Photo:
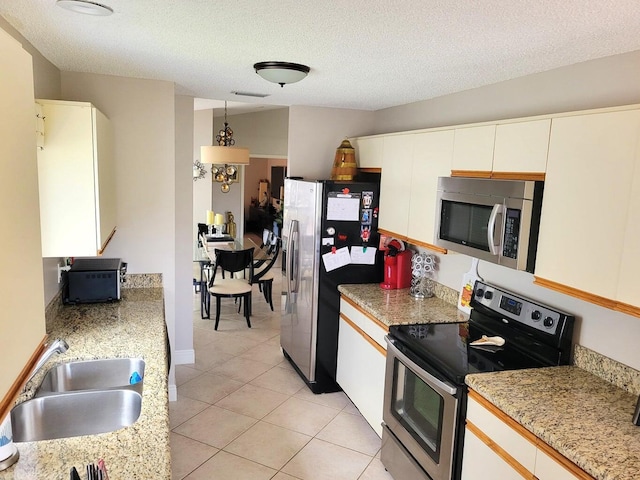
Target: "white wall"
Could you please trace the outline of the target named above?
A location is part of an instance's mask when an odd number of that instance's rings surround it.
[[[193,229],[192,243],[195,249],[197,235],[197,223],[206,223],[206,211],[211,209],[212,183],[211,172],[211,165],[205,165],[206,171],[204,179],[193,181],[192,222],[192,231]],[[212,145],[212,129],[213,119],[211,109],[193,111],[193,160],[201,160],[200,149],[201,146]]]
[[[193,330],[192,313],[193,309],[192,292],[193,251],[192,246],[192,227],[191,216],[187,212],[192,212],[193,190],[194,184],[192,174],[193,142],[194,132],[193,97],[181,96],[175,96],[175,213],[176,249],[175,254],[176,288],[175,349],[173,353],[174,364],[187,364],[195,362],[195,352],[193,346]]]
[[[367,134],[382,133],[510,118],[640,103],[640,50],[576,64],[491,85],[433,99],[381,110],[375,112],[375,128]]]
[[[640,51],[582,63],[438,98],[375,112],[375,129],[371,133],[391,132],[472,122],[627,104],[640,103]],[[516,271],[481,261],[479,268],[480,274],[489,282],[572,313],[579,318],[574,336],[575,342],[634,368],[640,370],[640,357],[637,353],[640,336],[640,319],[610,310],[534,285],[531,274]],[[438,281],[454,289],[459,290],[463,273],[469,270],[472,260],[464,254],[440,255]]]
[[[293,106],[289,108],[288,176],[300,176],[306,179],[329,179],[331,172],[336,150],[342,141],[347,137],[370,134],[374,124],[374,112],[332,108]]]
[[[170,338],[175,350],[174,336],[177,305],[182,305],[182,301],[176,302],[176,215],[181,214],[190,217],[190,211],[176,212],[175,108],[174,85],[170,82],[71,72],[62,72],[62,95],[64,99],[91,102],[111,120],[114,132],[114,155],[116,160],[117,198],[117,232],[106,249],[105,256],[121,258],[128,263],[128,273],[162,273],[165,298],[165,315]],[[170,376],[170,384],[176,384]]]
[[[289,108],[281,108],[266,111],[235,115],[228,115],[227,120],[234,133],[234,137],[237,146],[249,148],[251,155],[256,157],[271,156],[287,157],[287,149]],[[215,117],[216,132],[223,127],[224,117]]]

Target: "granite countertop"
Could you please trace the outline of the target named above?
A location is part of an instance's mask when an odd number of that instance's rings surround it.
[[[388,326],[407,324],[454,323],[468,321],[468,316],[457,309],[457,293],[445,287],[440,291],[435,292],[437,296],[421,299],[415,298],[409,295],[409,289],[385,290],[380,288],[379,284],[347,284],[337,286],[340,293],[350,299],[364,310],[369,313]]]
[[[120,357],[137,357],[146,360],[140,418],[132,425],[109,433],[46,441],[16,443],[20,453],[20,460],[7,470],[0,473],[0,479],[33,480],[60,480],[69,478],[70,468],[74,466],[81,472],[87,463],[96,463],[99,458],[104,458],[111,480],[136,479],[171,479],[166,358],[163,288],[130,288],[122,290],[122,298],[119,302],[61,307],[56,317],[46,325],[49,337],[66,339],[70,347],[65,354],[54,356],[30,384],[30,388],[19,401],[32,395],[33,386],[38,385],[51,365],[75,360]],[[96,405],[96,415],[100,414],[99,405]]]
[[[640,427],[634,426],[631,422],[637,397],[591,373],[575,366],[562,366],[545,368],[475,374],[466,376],[466,382],[470,387],[524,427],[595,478],[601,480],[637,480],[640,474]]]

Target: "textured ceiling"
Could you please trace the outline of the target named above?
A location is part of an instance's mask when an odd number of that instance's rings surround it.
[[[55,5],[55,0],[0,0],[0,14],[38,49],[49,60],[63,71],[74,71],[173,81],[178,93],[203,98],[275,105],[306,105],[375,110],[431,98],[587,60],[640,49],[640,0],[537,0],[326,0],[97,0],[116,11],[110,17],[96,17],[69,12]],[[257,76],[251,66],[257,61],[280,60],[306,64],[312,68],[308,78],[282,88]],[[233,90],[269,94],[263,99],[234,96]]]

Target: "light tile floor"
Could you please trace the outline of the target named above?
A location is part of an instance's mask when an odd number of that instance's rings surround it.
[[[222,314],[218,332],[213,329],[213,320],[200,320],[199,295],[194,295],[193,325],[196,364],[176,366],[178,401],[170,403],[171,447],[173,479],[278,480],[393,480],[379,461],[380,439],[343,392],[314,395],[303,382],[281,353],[279,344],[280,310],[280,282],[277,274],[274,286],[274,313],[270,310],[261,293],[254,286],[252,328],[247,328],[244,317],[238,313],[231,299],[223,299]]]

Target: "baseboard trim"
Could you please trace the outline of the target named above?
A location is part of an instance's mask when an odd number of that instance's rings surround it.
[[[175,365],[191,364],[195,363],[195,349],[187,349],[185,350],[176,350],[173,355],[173,360]]]

